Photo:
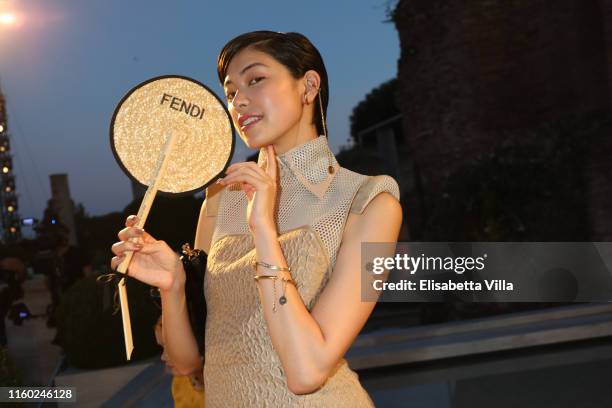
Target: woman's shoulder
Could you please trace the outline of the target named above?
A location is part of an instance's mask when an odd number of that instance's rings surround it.
[[[220,184],[213,183],[205,189],[205,199],[203,204],[206,210],[205,216],[216,216],[218,211],[219,202],[221,197],[224,186]]]
[[[351,204],[350,212],[362,213],[365,208],[371,200],[379,194],[385,192],[390,193],[398,202],[400,198],[400,192],[399,185],[395,178],[387,174],[373,175],[366,175],[341,167],[339,174],[343,174],[343,178],[352,179],[356,182],[357,188]]]

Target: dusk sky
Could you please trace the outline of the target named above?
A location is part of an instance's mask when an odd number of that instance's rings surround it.
[[[385,22],[387,0],[218,2],[204,1],[85,0],[0,0],[0,86],[8,105],[8,120],[21,216],[40,218],[50,196],[49,174],[67,173],[74,204],[82,203],[91,216],[122,210],[132,197],[129,180],[119,168],[110,149],[108,130],[112,113],[123,95],[136,84],[155,76],[167,74],[186,75],[206,84],[219,96],[223,95],[216,76],[215,60],[223,44],[243,32],[263,29],[277,31],[297,31],[307,36],[321,52],[327,68],[330,82],[330,98],[328,128],[332,150],[337,153],[340,145],[346,144],[349,136],[349,119],[352,109],[373,88],[396,75],[399,55],[399,42],[395,25]],[[233,162],[242,161],[252,152],[238,137]]]

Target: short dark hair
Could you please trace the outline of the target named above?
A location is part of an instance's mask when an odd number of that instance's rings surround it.
[[[237,53],[245,48],[250,47],[267,54],[274,58],[288,69],[292,76],[296,79],[302,78],[309,69],[317,72],[321,78],[320,87],[324,116],[327,117],[327,109],[329,98],[328,76],[320,53],[307,37],[299,33],[293,32],[285,33],[269,31],[254,31],[239,35],[228,42],[221,51],[217,60],[217,71],[219,79],[222,85],[227,74],[227,70],[230,62]],[[324,134],[323,121],[318,96],[315,100],[313,119],[316,125],[318,134]]]

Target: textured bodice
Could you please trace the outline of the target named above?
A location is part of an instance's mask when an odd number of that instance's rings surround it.
[[[204,374],[206,407],[369,407],[373,405],[365,390],[360,385],[357,374],[349,368],[346,360],[342,359],[321,389],[311,394],[296,395],[289,391],[280,361],[272,345],[260,301],[254,275],[253,263],[256,259],[256,251],[246,223],[246,196],[241,190],[229,187],[222,188],[207,205],[207,216],[216,216],[217,220],[210,247],[204,285],[207,307],[205,359]],[[277,219],[280,245],[305,305],[310,311],[332,274],[346,219],[350,211],[360,213],[378,192],[387,191],[399,199],[399,190],[396,182],[390,176],[365,176],[340,167],[332,156],[336,171],[332,179],[323,174],[310,174],[307,166],[299,171],[300,160],[290,154],[300,153],[316,169],[323,167],[327,170],[327,155],[323,154],[327,144],[326,138],[320,137],[278,156],[280,176],[279,201]],[[266,162],[261,150],[258,163]]]

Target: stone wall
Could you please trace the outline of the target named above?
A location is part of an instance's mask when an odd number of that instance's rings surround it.
[[[610,112],[610,85],[612,76],[612,0],[559,0],[554,2],[539,0],[526,2],[478,0],[469,3],[434,0],[400,0],[392,16],[399,33],[401,53],[398,69],[399,89],[399,107],[403,114],[404,134],[419,172],[425,193],[434,200],[448,176],[465,163],[491,152],[503,143],[523,141],[508,139],[529,137],[529,130],[545,122],[592,112]],[[591,215],[592,238],[602,240],[612,239],[612,219],[612,165],[609,159],[612,147],[609,136],[603,135],[599,145],[607,150],[594,149],[585,164],[589,211]]]

